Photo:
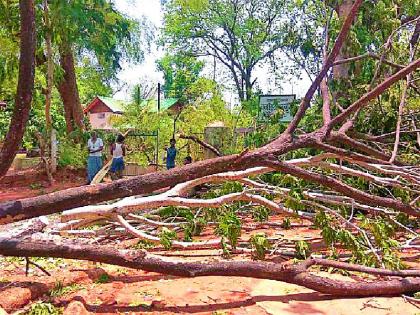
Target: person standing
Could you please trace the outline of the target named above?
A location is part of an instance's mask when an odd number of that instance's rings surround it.
[[[175,146],[176,142],[176,141],[173,137],[170,141],[170,146],[169,148],[165,148],[166,152],[166,157],[163,159],[166,160],[166,167],[168,170],[171,169],[175,167],[175,161],[177,153],[177,150]]]
[[[124,142],[125,138],[123,135],[119,134],[115,143],[112,144],[110,151],[113,158],[112,163],[110,169],[110,173],[111,177],[113,180],[122,178],[122,171],[124,170],[125,166],[124,161],[124,157],[126,154],[126,148]]]
[[[87,145],[89,154],[88,156],[87,165],[88,184],[90,184],[93,179],[97,173],[101,170],[103,162],[102,161],[102,157],[103,143],[102,139],[98,137],[96,132],[93,131]]]

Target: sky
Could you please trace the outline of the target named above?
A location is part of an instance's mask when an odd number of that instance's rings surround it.
[[[157,71],[155,62],[163,55],[163,51],[155,46],[153,46],[150,53],[145,55],[144,62],[138,65],[132,64],[123,64],[122,69],[118,75],[119,82],[118,89],[122,89],[114,95],[115,98],[128,100],[130,88],[145,79],[156,82],[163,83],[163,75]],[[311,83],[309,79],[304,73],[300,74],[303,79],[288,78],[275,85],[274,78],[269,75],[269,71],[268,65],[263,65],[257,68],[254,74],[258,79],[258,83],[263,92],[267,94],[296,94],[298,98],[303,96]],[[162,8],[159,0],[114,0],[118,10],[133,18],[139,19],[144,16],[155,25],[157,29],[162,28],[163,18]],[[236,92],[233,88],[227,88],[224,92],[224,98],[232,107],[237,103]],[[204,70],[204,75],[210,75],[213,70],[212,62]],[[222,64],[217,66],[222,69]]]

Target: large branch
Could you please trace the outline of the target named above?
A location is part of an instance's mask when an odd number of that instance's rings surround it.
[[[300,178],[320,184],[333,190],[341,193],[346,196],[353,198],[356,200],[365,204],[385,207],[394,209],[416,217],[420,217],[420,211],[412,206],[404,203],[397,199],[393,199],[384,197],[376,196],[354,188],[338,180],[324,175],[319,174],[279,161],[267,161],[266,165],[274,169],[294,175]]]
[[[179,138],[184,139],[188,139],[193,141],[205,148],[209,150],[218,156],[222,156],[222,155],[218,149],[204,141],[203,141],[196,137],[191,135],[187,135],[181,134],[180,133]]]
[[[120,180],[107,184],[102,184],[72,188],[35,197],[0,203],[0,224],[4,224],[12,222],[55,213],[78,206],[93,204],[104,201],[134,195],[147,194],[162,188],[175,185],[184,181],[197,178],[231,169],[240,169],[240,167],[233,165],[238,156],[233,155],[215,159],[199,162],[169,171],[165,171],[142,175],[129,179]]]
[[[310,102],[313,96],[321,82],[326,75],[329,69],[330,69],[339,53],[342,46],[345,40],[356,15],[361,4],[363,0],[356,0],[346,18],[338,36],[330,53],[326,59],[320,72],[311,85],[301,102],[297,112],[291,122],[288,126],[286,130],[287,133],[293,133],[296,128],[301,120],[304,116],[307,109],[309,108]]]
[[[175,185],[179,183],[213,174],[229,171],[243,170],[248,168],[260,166],[260,162],[267,153],[267,149],[259,149],[254,151],[248,152],[244,155],[236,155],[225,156],[198,162],[167,171],[146,174],[132,178],[119,180],[108,184],[102,184],[72,188],[35,197],[0,203],[0,224],[4,224],[12,222],[55,213],[72,208],[129,196],[151,193],[159,189]],[[310,143],[316,142],[311,135],[305,135],[291,142],[285,141],[269,151],[280,155],[293,150],[305,147]]]
[[[378,96],[386,90],[392,85],[420,67],[420,59],[417,59],[399,71],[388,78],[369,92],[365,94],[355,102],[351,105],[344,111],[332,119],[330,124],[328,130],[330,130],[335,126],[339,124],[344,122],[349,116],[364,106],[370,101]]]
[[[112,217],[116,214],[126,214],[128,213],[168,206],[173,206],[193,208],[218,208],[225,204],[240,201],[247,201],[264,206],[276,213],[282,213],[288,215],[298,215],[303,218],[312,219],[311,217],[301,213],[296,213],[292,210],[258,195],[255,195],[244,192],[233,193],[210,199],[192,199],[180,197],[169,197],[164,194],[155,196],[151,196],[139,198],[128,198],[116,203],[108,205],[103,205],[87,206],[66,211],[63,214],[62,221],[68,221],[78,219],[89,219],[97,217]]]
[[[105,263],[153,272],[186,277],[211,276],[233,276],[275,280],[300,285],[327,294],[346,296],[369,296],[396,295],[406,292],[420,291],[420,279],[418,270],[396,271],[391,271],[383,269],[374,269],[362,266],[343,263],[333,263],[322,259],[308,260],[296,265],[288,263],[280,264],[268,262],[255,262],[249,261],[189,262],[172,259],[167,257],[163,258],[146,252],[142,250],[118,250],[113,247],[90,245],[73,245],[0,239],[0,254],[5,256],[50,257],[86,260]],[[338,280],[317,276],[309,272],[309,268],[314,265],[331,266],[341,269],[357,271],[380,275],[402,277],[397,279],[353,282]]]
[[[348,136],[342,132],[332,132],[329,137],[328,140],[334,143],[340,143],[355,150],[362,152],[368,155],[384,161],[390,161],[390,156],[385,153],[375,149],[370,146],[363,143],[352,138]],[[401,165],[401,162],[395,160],[395,164]]]

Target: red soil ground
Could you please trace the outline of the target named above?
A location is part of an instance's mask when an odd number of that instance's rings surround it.
[[[61,308],[66,315],[85,314],[210,314],[214,315],[237,314],[253,314],[257,315],[274,314],[365,314],[374,315],[397,314],[420,314],[420,308],[407,302],[401,297],[361,298],[333,298],[302,287],[281,282],[248,278],[228,277],[215,277],[181,278],[118,267],[109,265],[60,259],[40,259],[36,261],[51,272],[53,276],[45,276],[37,269],[32,269],[26,278],[23,259],[0,257],[0,315],[2,307],[6,312],[12,312],[29,307],[33,301],[48,301]],[[62,170],[56,177],[58,182],[51,187],[42,187],[47,183],[41,180],[41,188],[29,179],[0,184],[0,200],[3,201],[32,196],[83,184],[84,180],[84,173]],[[292,230],[264,229],[271,235],[280,234],[289,239],[301,239],[319,236],[319,231],[310,229],[299,221],[294,221]],[[182,252],[174,251],[158,253],[190,260],[216,259],[220,257],[220,251],[216,250]],[[420,268],[419,252],[405,252],[405,259],[410,266]],[[338,274],[321,273],[326,276],[354,281],[355,277],[345,277]],[[206,230],[202,238],[212,238],[212,230]],[[241,235],[243,240],[249,239],[250,230]],[[270,222],[283,221],[278,217],[272,217]],[[319,239],[311,245],[317,248],[320,244]],[[247,256],[235,256],[230,259],[244,258]],[[125,246],[137,241],[125,241]],[[61,285],[65,290],[57,290]],[[258,230],[252,229],[253,234]]]
[[[33,169],[29,169],[24,171],[9,171],[5,177],[0,180],[0,202],[36,196],[81,185],[85,184],[86,180],[84,170],[62,169],[58,170],[54,177],[55,182],[51,187],[49,184],[46,175],[42,172]]]

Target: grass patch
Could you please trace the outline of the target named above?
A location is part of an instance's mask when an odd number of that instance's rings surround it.
[[[131,246],[131,248],[136,249],[149,249],[154,247],[155,246],[154,243],[151,242],[147,240],[139,240],[135,245]]]
[[[108,283],[110,281],[110,277],[109,275],[105,273],[106,274],[101,274],[97,280],[95,280],[95,283],[98,284]]]
[[[63,308],[59,308],[50,303],[41,302],[37,302],[32,305],[28,311],[23,314],[28,315],[59,315],[63,314]]]
[[[55,285],[53,289],[49,292],[49,295],[52,297],[58,297],[75,292],[80,290],[85,289],[82,285],[78,284],[73,284],[66,286],[65,287],[61,281],[58,281]]]

